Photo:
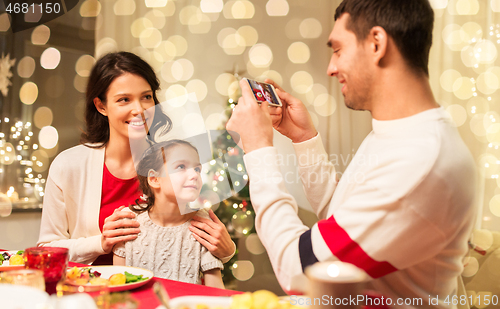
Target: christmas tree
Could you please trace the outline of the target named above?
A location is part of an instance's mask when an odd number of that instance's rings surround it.
[[[213,158],[221,158],[221,160],[214,160],[210,162],[210,167],[207,173],[208,178],[212,180],[211,185],[204,185],[201,195],[206,195],[207,190],[217,193],[222,200],[225,197],[222,192],[231,192],[230,197],[223,200],[214,211],[217,216],[225,225],[231,237],[237,246],[235,254],[227,264],[222,272],[223,280],[226,288],[236,288],[236,280],[231,271],[237,266],[238,256],[238,238],[255,233],[254,222],[255,214],[249,196],[249,184],[243,160],[243,150],[237,146],[230,134],[224,130],[226,124],[223,123],[216,138],[212,140]],[[227,102],[226,116],[228,120],[235,105],[234,100],[230,98]]]

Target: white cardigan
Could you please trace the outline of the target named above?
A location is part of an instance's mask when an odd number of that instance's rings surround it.
[[[55,158],[50,167],[44,196],[40,235],[37,245],[64,247],[69,248],[70,261],[81,263],[90,264],[100,255],[105,254],[101,244],[101,234],[98,223],[100,213],[105,147],[97,149],[87,147],[82,144],[62,152]]]

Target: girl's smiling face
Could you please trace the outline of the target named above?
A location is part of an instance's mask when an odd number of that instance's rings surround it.
[[[170,200],[176,200],[178,205],[182,207],[187,203],[195,201],[199,196],[201,190],[202,184],[201,172],[202,168],[198,153],[193,147],[186,145],[177,145],[165,152],[166,161],[164,166],[167,173],[160,178],[160,182],[161,192]]]

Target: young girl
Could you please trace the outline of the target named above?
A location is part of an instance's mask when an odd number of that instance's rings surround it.
[[[180,140],[172,140],[154,145],[147,150],[137,167],[137,175],[144,195],[130,209],[138,213],[136,220],[140,223],[141,232],[137,239],[116,245],[114,249],[113,264],[140,267],[154,271],[154,276],[196,284],[201,284],[200,271],[203,273],[205,285],[220,288],[224,288],[221,276],[222,262],[214,256],[192,236],[189,227],[191,218],[196,214],[202,217],[208,217],[208,212],[204,210],[185,213],[185,209],[189,209],[189,204],[198,198],[202,186],[201,171],[201,166],[197,149],[187,142]]]

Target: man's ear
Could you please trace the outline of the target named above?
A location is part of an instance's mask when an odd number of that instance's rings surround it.
[[[105,116],[107,116],[106,108],[102,101],[97,97],[93,99],[93,101],[96,108],[98,112]]]
[[[148,183],[151,187],[156,189],[160,188],[159,177],[158,178],[159,174],[157,172],[152,169],[149,169],[147,177]]]
[[[370,30],[369,37],[369,42],[371,51],[374,57],[375,64],[379,64],[384,57],[386,56],[388,44],[389,43],[388,38],[387,32],[383,28],[379,26],[375,26]]]

